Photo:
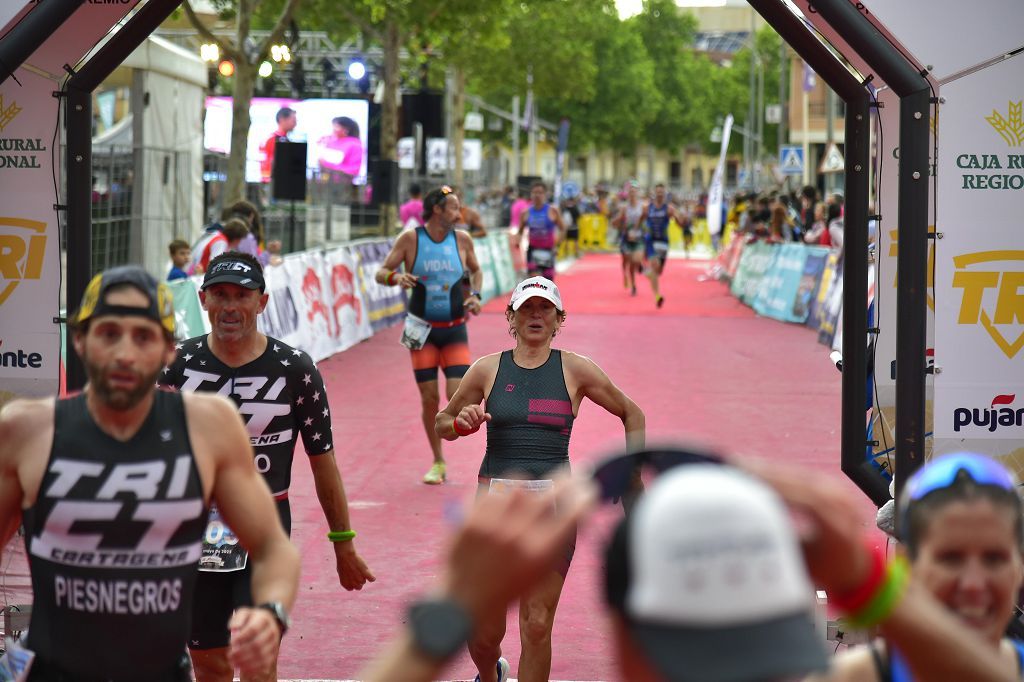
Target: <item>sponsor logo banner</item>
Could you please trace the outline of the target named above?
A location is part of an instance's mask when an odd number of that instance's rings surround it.
[[[1024,212],[1024,89],[1019,80],[1020,59],[1008,60],[943,85],[944,103],[940,109],[937,207],[939,239],[935,261],[935,363],[942,371],[935,375],[935,436],[956,447],[965,448],[965,439],[988,440],[1019,439],[1022,433],[1018,417],[1024,414],[1024,402],[1017,397],[1024,380],[1024,251],[1019,219]]]
[[[402,288],[395,286],[385,286],[377,283],[374,277],[391,248],[393,240],[357,244],[350,247],[358,259],[357,277],[360,291],[367,306],[367,314],[374,333],[404,320],[406,308],[406,295]]]

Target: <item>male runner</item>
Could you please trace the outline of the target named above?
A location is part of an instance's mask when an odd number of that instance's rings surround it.
[[[188,392],[214,392],[232,399],[246,420],[249,439],[256,451],[252,463],[271,489],[284,530],[290,533],[291,521],[288,493],[296,437],[300,432],[314,477],[316,492],[329,527],[340,581],[345,590],[359,589],[374,577],[354,548],[344,487],[335,460],[328,402],[321,376],[310,356],[256,330],[256,319],[268,302],[261,265],[252,255],[230,251],[212,260],[201,285],[200,300],[209,317],[213,332],[178,343],[178,356],[160,377],[160,383]],[[251,577],[244,554],[233,551],[230,522],[224,531],[215,508],[211,515],[200,567],[189,646],[198,682],[231,680],[231,672],[226,649],[229,632],[223,627],[230,612],[251,602],[249,588]],[[276,679],[276,663],[267,679]]]
[[[669,240],[668,229],[670,220],[676,217],[675,207],[666,201],[666,188],[661,182],[655,186],[654,199],[648,203],[644,210],[644,218],[646,225],[646,233],[645,237],[646,255],[649,266],[648,276],[650,280],[657,307],[662,307],[665,298],[660,294],[659,279],[664,269],[669,249]]]
[[[528,276],[540,275],[553,280],[555,276],[556,255],[559,241],[565,229],[562,219],[556,207],[547,202],[547,189],[545,183],[538,181],[531,186],[531,205],[520,216],[520,243],[528,238],[527,259]]]
[[[190,680],[185,647],[208,507],[214,502],[252,557],[254,602],[261,606],[224,613],[222,627],[230,630],[230,661],[246,675],[267,670],[275,658],[297,587],[299,559],[277,520],[269,492],[251,465],[252,451],[237,413],[229,402],[215,395],[185,395],[155,390],[156,375],[174,356],[174,314],[168,290],[139,267],[126,265],[95,276],[87,288],[78,312],[69,319],[74,346],[85,366],[89,381],[83,393],[68,398],[13,401],[0,412],[0,544],[5,544],[23,520],[35,597],[26,647],[35,653],[29,680],[146,680],[173,682]]]
[[[459,217],[456,222],[455,229],[466,230],[473,238],[481,238],[487,236],[487,230],[483,223],[480,213],[466,204],[463,190],[458,187],[454,187],[455,193],[459,200],[460,204],[460,212]]]
[[[398,285],[411,290],[403,344],[410,348],[414,373],[421,398],[423,424],[432,450],[434,463],[422,481],[428,484],[442,484],[447,476],[440,439],[434,431],[434,419],[439,409],[438,367],[443,369],[446,380],[446,395],[450,399],[457,389],[471,362],[466,324],[467,314],[479,314],[483,275],[476,257],[472,239],[468,233],[453,229],[460,217],[460,202],[451,187],[443,186],[428,193],[424,200],[425,226],[400,234],[376,275],[376,282],[387,285]],[[470,288],[468,295],[465,289],[467,274]],[[404,272],[396,271],[403,264]]]

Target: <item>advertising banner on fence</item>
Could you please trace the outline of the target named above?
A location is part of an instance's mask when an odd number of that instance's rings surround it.
[[[498,290],[493,260],[493,255],[490,246],[490,235],[486,237],[478,239],[474,239],[474,250],[480,267],[483,274],[483,281],[481,289],[482,301],[486,302],[495,296]]]
[[[171,292],[175,313],[175,332],[178,339],[187,339],[209,333],[211,327],[207,316],[201,305],[198,293],[198,287],[201,283],[201,277],[166,282]]]
[[[0,383],[5,396],[54,394],[58,391],[60,367],[60,338],[57,319],[61,306],[58,214],[55,210],[55,177],[60,182],[60,154],[53,144],[57,136],[60,99],[53,96],[67,76],[63,64],[75,65],[93,45],[133,7],[135,2],[120,4],[84,4],[16,70],[14,76],[0,84],[0,331]],[[38,6],[32,11],[46,11]]]
[[[749,244],[744,248],[737,271],[732,283],[731,292],[750,306],[755,299],[763,281],[765,274],[769,269],[775,257],[775,253],[779,246],[760,242],[754,242]]]
[[[939,149],[937,211],[941,221],[937,228],[945,237],[938,246],[935,275],[938,298],[935,327],[935,363],[942,371],[935,375],[935,446],[950,449],[971,441],[973,448],[993,454],[1018,456],[1024,465],[1024,252],[1020,221],[1024,211],[1024,124],[1021,117],[1024,89],[1019,72],[1024,61],[1018,56],[944,85],[939,130],[942,144]]]
[[[496,276],[497,294],[509,292],[517,285],[511,247],[507,230],[491,231],[487,238],[491,251]]]
[[[805,265],[811,248],[801,244],[787,243],[776,248],[775,257],[757,293],[752,306],[757,313],[783,321],[802,322],[806,319],[806,305],[796,306],[798,295],[805,284]],[[816,280],[812,280],[805,285],[808,292]],[[817,247],[818,252],[827,252],[825,248]],[[795,309],[802,313],[798,317],[795,313]]]
[[[357,273],[359,289],[366,304],[369,321],[374,333],[403,320],[406,308],[406,299],[404,290],[396,286],[384,286],[377,283],[374,277],[391,248],[392,242],[388,241],[370,242],[354,244],[350,248],[358,260]]]

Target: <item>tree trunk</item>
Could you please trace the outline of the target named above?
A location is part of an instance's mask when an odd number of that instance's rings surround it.
[[[245,172],[247,145],[250,126],[249,109],[254,90],[256,67],[239,60],[235,67],[233,95],[231,143],[227,169],[227,177],[223,197],[225,207],[245,197]]]
[[[398,97],[400,78],[399,64],[401,39],[398,24],[394,18],[389,18],[385,26],[384,57],[384,72],[385,84],[381,115],[380,159],[385,162],[395,162],[397,158],[397,145]],[[380,207],[380,229],[383,237],[391,234],[397,222],[397,207],[394,203],[381,203]],[[397,183],[397,176],[391,180]]]
[[[465,104],[466,74],[464,68],[456,65],[454,72],[454,89],[452,101],[452,143],[454,158],[453,182],[465,192],[464,184],[463,150],[465,135]]]

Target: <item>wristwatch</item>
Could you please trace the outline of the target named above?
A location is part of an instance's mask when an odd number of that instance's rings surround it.
[[[282,638],[290,626],[290,619],[284,606],[279,602],[268,602],[260,604],[256,608],[267,610],[271,613],[279,625],[280,631]]]
[[[451,657],[468,641],[472,628],[470,616],[462,606],[450,599],[426,599],[415,603],[409,608],[409,624],[414,644],[423,654],[436,661],[444,661]]]
[[[471,296],[474,296],[481,300],[482,300],[482,297],[481,292],[475,290],[470,292]]]

